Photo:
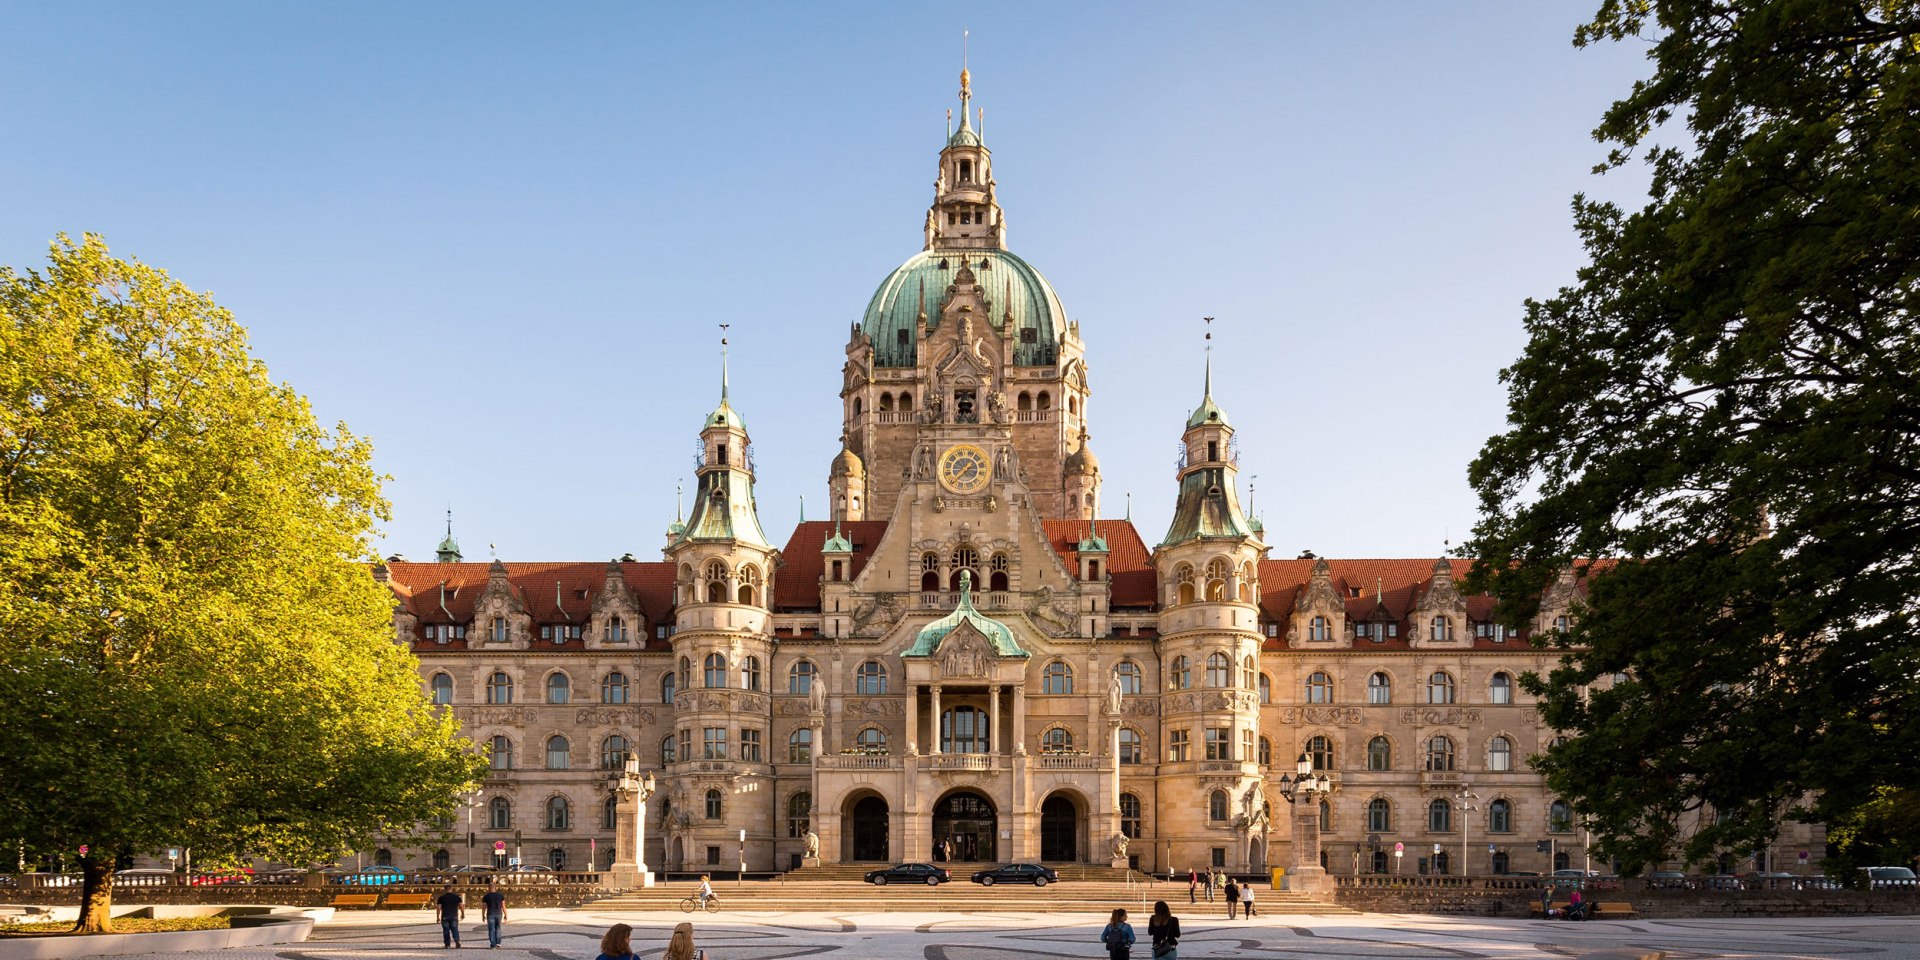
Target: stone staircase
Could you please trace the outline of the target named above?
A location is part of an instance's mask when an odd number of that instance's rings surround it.
[[[927,912],[1084,914],[1089,920],[1105,918],[1114,907],[1126,907],[1142,923],[1154,900],[1167,899],[1177,915],[1225,919],[1224,903],[1187,905],[1185,883],[1149,882],[1139,874],[1129,883],[1126,870],[1099,867],[1074,867],[1083,877],[1070,879],[1066,868],[1059,868],[1061,881],[1042,888],[1004,884],[986,887],[968,881],[974,865],[957,863],[953,881],[936,886],[893,884],[878,888],[859,879],[872,864],[827,864],[793,871],[776,880],[720,881],[713,884],[724,913],[782,911],[870,913],[875,912]],[[598,913],[663,911],[679,913],[681,901],[692,894],[695,884],[679,881],[593,901],[580,908]],[[1257,906],[1260,914],[1352,915],[1351,909],[1286,891],[1257,888]]]

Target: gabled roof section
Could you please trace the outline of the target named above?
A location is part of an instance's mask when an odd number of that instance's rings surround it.
[[[1108,552],[1106,560],[1111,581],[1110,607],[1151,608],[1157,603],[1156,581],[1150,553],[1132,522],[1124,520],[1099,520],[1097,524],[1099,537],[1107,542]],[[1088,533],[1088,521],[1074,519],[1046,519],[1041,523],[1050,544],[1070,570],[1077,569],[1078,546]]]
[[[1400,624],[1399,636],[1379,644],[1367,643],[1368,648],[1409,649],[1405,628],[1421,597],[1432,588],[1437,561],[1430,558],[1328,560],[1332,582],[1344,600],[1346,617],[1350,623],[1389,622]],[[1308,586],[1316,559],[1260,560],[1262,618],[1284,624],[1293,614],[1298,595]],[[1468,618],[1473,621],[1491,620],[1496,600],[1482,593],[1464,596]],[[1470,559],[1451,558],[1445,561],[1454,579],[1464,579],[1473,563]],[[1486,638],[1474,638],[1474,648],[1511,649],[1512,639],[1505,645]],[[1267,643],[1284,645],[1285,640]]]
[[[388,565],[389,586],[401,606],[423,623],[470,623],[476,602],[488,587],[490,563],[395,562]],[[605,588],[608,566],[606,562],[505,563],[509,591],[523,604],[534,624],[571,622],[584,624],[590,618],[593,601]],[[670,619],[672,607],[673,565],[665,562],[623,562],[619,564],[625,584],[633,593],[649,625]],[[648,642],[665,644],[648,635]]]
[[[822,549],[835,530],[835,521],[805,521],[796,526],[781,553],[783,563],[775,580],[773,607],[778,612],[817,611],[820,604],[820,580],[827,570]],[[888,521],[840,521],[840,535],[849,542],[853,552],[847,579],[855,579],[864,568],[887,529]]]

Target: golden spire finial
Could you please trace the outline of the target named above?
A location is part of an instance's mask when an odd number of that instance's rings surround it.
[[[963,30],[963,68],[960,74],[961,91],[960,95],[963,100],[970,98],[970,72],[968,68],[968,60],[969,30]]]

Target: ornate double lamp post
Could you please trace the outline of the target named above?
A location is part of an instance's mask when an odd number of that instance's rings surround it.
[[[1292,863],[1289,869],[1290,889],[1310,894],[1322,892],[1328,885],[1326,872],[1320,863],[1320,804],[1334,791],[1335,783],[1324,773],[1315,773],[1311,759],[1304,751],[1296,762],[1296,776],[1283,774],[1279,786],[1282,797],[1293,807]]]

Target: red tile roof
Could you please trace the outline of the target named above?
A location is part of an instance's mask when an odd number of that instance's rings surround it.
[[[1111,580],[1110,606],[1116,608],[1151,608],[1157,603],[1156,581],[1150,551],[1130,521],[1100,520],[1097,525],[1098,535],[1107,541],[1109,549],[1107,564]],[[1069,519],[1048,519],[1041,522],[1050,543],[1069,569],[1078,574],[1077,546],[1089,533],[1088,521]]]
[[[423,623],[469,623],[476,603],[489,584],[490,563],[393,562],[388,565],[389,585],[402,605]],[[504,563],[508,588],[525,606],[534,624],[581,623],[589,617],[593,601],[606,587],[608,563],[599,562],[515,563]],[[649,627],[670,617],[672,606],[673,566],[667,562],[623,562],[619,564],[626,586],[633,591]],[[540,642],[536,629],[534,643],[544,648],[566,649],[571,646]]]
[[[821,550],[837,525],[832,521],[806,521],[796,526],[781,554],[782,564],[777,573],[774,591],[774,609],[778,611],[817,611],[820,604],[820,580],[827,570]],[[848,578],[858,577],[889,526],[887,521],[856,521],[839,523],[842,536],[850,541],[853,551]]]

